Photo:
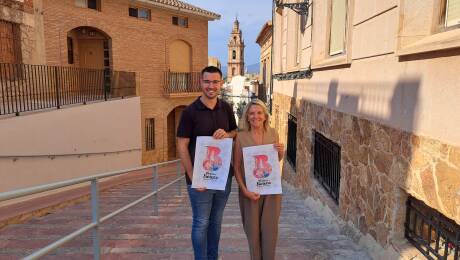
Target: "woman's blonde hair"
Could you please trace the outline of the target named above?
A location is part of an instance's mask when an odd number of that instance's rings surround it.
[[[265,103],[258,99],[252,99],[246,106],[243,113],[242,120],[242,129],[247,131],[251,130],[251,126],[248,120],[248,113],[251,106],[257,105],[261,107],[266,118],[263,125],[265,131],[269,130],[268,129],[269,123],[269,115],[268,110],[265,104]]]

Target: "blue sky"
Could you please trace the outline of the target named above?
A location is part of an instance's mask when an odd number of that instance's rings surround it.
[[[260,50],[259,46],[255,41],[264,23],[271,19],[272,0],[183,0],[183,1],[197,6],[207,10],[215,12],[221,15],[221,20],[209,21],[208,38],[208,52],[209,56],[215,56],[219,58],[224,67],[227,63],[227,45],[228,41],[236,14],[238,14],[238,19],[240,22],[240,28],[243,33],[243,38],[245,42],[245,62],[247,66],[259,62]]]

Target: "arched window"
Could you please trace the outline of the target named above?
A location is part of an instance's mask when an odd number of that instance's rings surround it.
[[[235,74],[235,68],[232,68],[232,75],[230,76],[234,76]]]
[[[236,52],[234,49],[232,52],[232,59],[236,59]]]

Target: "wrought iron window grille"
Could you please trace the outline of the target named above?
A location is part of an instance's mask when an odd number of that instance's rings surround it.
[[[437,211],[429,207],[424,203],[412,197],[408,197],[407,204],[405,227],[405,236],[426,258],[432,260],[437,259],[460,260],[460,226]]]
[[[321,184],[326,190],[337,204],[339,203],[340,182],[341,176],[340,171],[341,163],[340,165],[341,157],[341,147],[335,143],[318,132],[314,131],[314,176]]]
[[[276,0],[276,7],[279,8],[286,8],[284,7],[291,9],[300,15],[306,15],[308,18],[308,10],[311,4],[310,5],[310,0],[304,0],[304,2],[296,3],[283,3],[282,0]]]

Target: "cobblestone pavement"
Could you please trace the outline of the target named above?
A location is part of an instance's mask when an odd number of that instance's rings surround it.
[[[102,259],[194,259],[190,240],[191,222],[191,213],[184,182],[180,181],[182,195],[178,195],[177,186],[169,187],[159,194],[159,216],[152,216],[152,199],[146,201],[102,224],[100,229],[102,252]],[[370,259],[366,253],[358,248],[351,240],[328,227],[323,220],[310,209],[304,206],[302,198],[293,191],[285,190],[279,229],[279,238],[276,259]],[[0,259],[18,259],[89,223],[91,219],[89,202],[84,202],[57,210],[47,215],[29,220],[22,224],[10,225],[0,230]],[[220,251],[222,259],[249,259],[247,241],[243,230],[238,206],[237,185],[233,181],[233,190],[224,214]],[[101,209],[101,217],[119,208],[150,191],[151,187],[150,180],[133,184],[126,184],[100,193]],[[73,241],[42,259],[92,259],[91,233],[87,232]],[[172,177],[160,177],[160,186],[170,181]]]

